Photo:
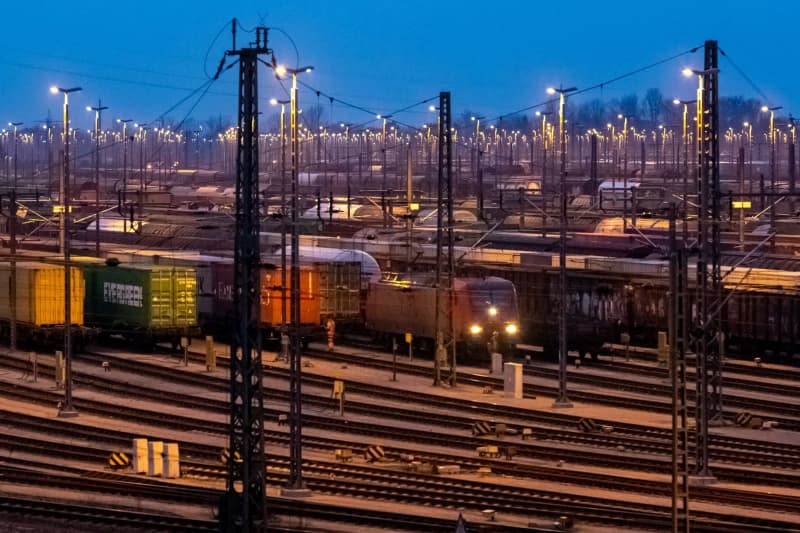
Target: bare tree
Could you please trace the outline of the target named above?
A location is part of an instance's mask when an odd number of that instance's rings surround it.
[[[623,96],[619,101],[619,105],[620,113],[628,117],[632,118],[636,118],[639,116],[638,97],[636,94],[629,94],[631,95]]]
[[[208,129],[209,135],[215,136],[220,133],[223,133],[233,125],[231,121],[226,117],[224,117],[220,114],[215,117],[213,116],[206,120],[205,123]]]
[[[657,123],[662,111],[664,105],[663,102],[663,96],[661,92],[658,88],[651,88],[646,91],[644,101],[646,109],[647,117],[653,126]]]
[[[321,124],[322,126],[322,118],[325,112],[325,110],[323,106],[319,104],[314,104],[303,110],[301,119],[306,126],[313,132],[317,133]]]

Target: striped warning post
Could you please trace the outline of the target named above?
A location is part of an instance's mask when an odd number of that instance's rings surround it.
[[[589,433],[597,431],[598,429],[597,423],[593,420],[588,418],[581,418],[578,423],[578,427],[581,431]]]
[[[382,446],[377,445],[375,446],[370,446],[366,449],[364,453],[366,461],[371,462],[377,461],[381,459],[385,456],[385,452]]]
[[[108,459],[108,466],[113,470],[118,470],[128,468],[130,465],[130,459],[126,453],[122,452],[112,452]]]
[[[742,411],[737,413],[735,417],[735,423],[740,426],[747,426],[751,421],[753,417],[751,413],[746,411]]]
[[[230,449],[226,447],[221,451],[220,456],[220,462],[224,465],[228,465],[231,459]],[[241,464],[242,460],[241,455],[237,451],[234,454],[234,461]]]
[[[487,422],[480,421],[482,422],[477,422],[472,424],[472,434],[477,436],[481,436],[493,433],[492,425]]]

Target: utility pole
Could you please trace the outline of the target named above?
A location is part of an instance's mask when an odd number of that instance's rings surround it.
[[[267,47],[267,28],[256,27],[255,42],[248,47],[236,48],[236,18],[232,23],[233,47],[225,55],[238,57],[239,69],[238,125],[237,134],[235,238],[234,253],[234,328],[231,346],[229,447],[230,453],[224,512],[220,512],[221,529],[230,533],[239,532],[249,533],[263,531],[266,527],[266,471],[263,430],[264,418],[260,321],[259,179],[258,128],[258,55],[272,53]]]
[[[720,221],[719,138],[719,123],[718,52],[717,41],[705,41],[704,54],[704,70],[696,73],[699,78],[697,123],[698,169],[698,232],[699,254],[697,266],[697,308],[694,334],[697,354],[696,405],[696,474],[700,478],[710,482],[714,479],[709,467],[709,424],[722,423],[721,328]]]
[[[452,351],[450,385],[456,386],[456,340],[453,328],[453,313],[454,239],[452,154],[451,99],[450,92],[439,92],[438,157],[437,222],[435,293],[436,308],[434,330],[437,336],[437,344],[434,362],[434,386],[441,385],[441,374],[442,356],[446,357],[449,346]]]
[[[689,503],[689,442],[686,361],[686,350],[688,335],[688,272],[685,242],[677,239],[676,230],[677,206],[673,201],[671,208],[669,227],[670,249],[670,296],[669,300],[670,312],[669,330],[670,371],[672,390],[672,533],[688,533],[690,528]]]
[[[70,177],[70,162],[69,141],[70,137],[69,116],[69,94],[80,91],[82,87],[67,88],[51,87],[50,91],[54,94],[62,93],[64,97],[63,110],[64,132],[63,162],[61,208],[63,224],[62,234],[64,269],[64,349],[65,373],[65,396],[58,413],[59,417],[69,418],[78,416],[78,412],[75,408],[72,401],[72,353],[71,332],[72,328],[71,319],[71,277],[70,244],[71,236]]]
[[[95,248],[96,256],[100,258],[100,220],[101,216],[100,201],[100,145],[101,123],[101,117],[102,111],[109,108],[103,105],[99,99],[97,107],[87,106],[87,111],[95,111],[95,163],[96,197],[95,206],[96,210],[95,225]]]
[[[566,265],[567,237],[567,172],[566,168],[567,154],[567,131],[565,125],[565,117],[566,95],[578,89],[574,87],[565,89],[548,88],[547,93],[552,94],[559,93],[559,128],[561,159],[560,200],[560,246],[559,269],[559,386],[556,399],[553,404],[554,407],[573,407],[567,395],[567,361],[568,357],[567,336],[567,319],[566,315],[567,299],[567,269]]]

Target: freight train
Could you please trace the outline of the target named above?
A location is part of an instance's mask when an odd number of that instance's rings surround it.
[[[640,260],[589,256],[569,256],[567,264],[569,274],[567,290],[568,349],[594,357],[604,353],[604,344],[620,343],[622,333],[628,334],[633,344],[655,346],[658,332],[667,330],[668,318],[669,265],[665,259]],[[783,362],[798,362],[800,351],[800,271],[782,270],[785,265],[765,262],[757,266],[722,267],[723,285],[720,313],[721,329],[724,334],[723,350],[730,355],[760,356],[764,359]],[[539,262],[529,259],[524,269],[472,267],[464,269],[471,274],[499,276],[512,281],[518,290],[522,327],[528,333],[524,341],[544,346],[546,356],[555,357],[557,353],[557,311],[559,303],[557,257],[538,253]],[[690,261],[688,274],[690,310],[694,314],[696,266]]]

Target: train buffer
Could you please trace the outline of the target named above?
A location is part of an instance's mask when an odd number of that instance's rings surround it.
[[[288,421],[288,415],[286,414],[279,414],[277,420],[279,426],[287,425]]]
[[[496,511],[493,509],[482,509],[481,514],[486,520],[491,521],[495,521],[496,519]]]
[[[375,446],[370,446],[365,450],[364,454],[366,462],[373,462],[381,460],[385,457],[385,452],[382,446],[378,445],[373,445]]]
[[[518,449],[514,446],[507,446],[503,448],[504,455],[506,460],[511,460],[517,455]]]
[[[129,467],[131,463],[130,459],[126,453],[122,452],[113,452],[109,455],[108,462],[108,466],[113,470],[120,470],[125,469]]]
[[[601,431],[602,429],[593,419],[585,418],[581,418],[578,422],[578,429],[584,432],[588,433],[592,433]]]
[[[349,448],[337,448],[335,451],[335,458],[340,461],[344,463],[351,462],[353,457],[352,450]]]
[[[532,428],[528,427],[524,428],[522,428],[521,432],[521,436],[522,440],[526,440],[530,439],[534,437],[533,430]]]
[[[496,458],[500,457],[500,452],[498,446],[494,445],[487,445],[485,446],[476,447],[476,451],[480,457],[487,457]]]

